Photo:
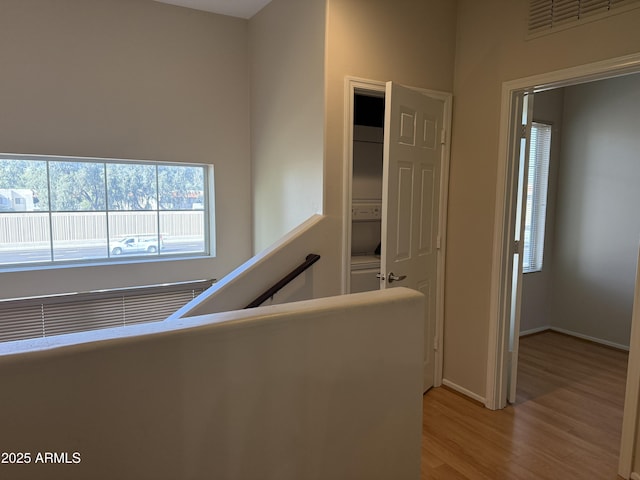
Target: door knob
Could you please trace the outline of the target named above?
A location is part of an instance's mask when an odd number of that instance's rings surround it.
[[[390,272],[388,276],[388,282],[391,283],[395,281],[401,281],[405,279],[406,277],[406,275],[396,275],[392,272]]]

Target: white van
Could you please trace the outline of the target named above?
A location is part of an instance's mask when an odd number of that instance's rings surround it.
[[[110,242],[109,249],[111,255],[131,254],[133,253],[142,254],[146,253],[151,254],[156,253],[163,248],[162,235],[145,234],[143,235],[128,235],[116,241]]]

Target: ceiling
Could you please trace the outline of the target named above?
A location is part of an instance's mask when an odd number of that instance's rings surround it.
[[[248,19],[254,15],[272,0],[154,0],[164,3],[220,14]]]

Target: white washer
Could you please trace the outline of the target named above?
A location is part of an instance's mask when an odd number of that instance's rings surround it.
[[[351,257],[351,293],[355,293],[375,290],[379,290],[379,280],[376,276],[380,271],[380,257],[375,255],[357,255]]]

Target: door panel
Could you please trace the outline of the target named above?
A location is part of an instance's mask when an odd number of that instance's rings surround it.
[[[435,353],[434,346],[436,307],[434,288],[437,283],[437,270],[438,252],[436,248],[439,220],[440,182],[442,158],[442,134],[444,111],[444,102],[427,96],[417,91],[388,82],[386,90],[385,127],[385,138],[383,168],[383,185],[381,275],[381,288],[403,286],[421,291],[426,296],[425,313],[425,332],[424,384],[425,390],[433,386]]]
[[[413,184],[413,165],[408,162],[398,162],[397,173],[398,182],[397,189],[397,207],[395,227],[396,246],[394,258],[394,262],[410,261],[411,257],[411,233],[412,229],[411,220],[412,216]]]
[[[433,253],[434,225],[438,218],[438,212],[434,208],[437,202],[434,195],[437,190],[435,172],[431,166],[422,169],[421,182],[420,222],[419,255],[429,255]]]

